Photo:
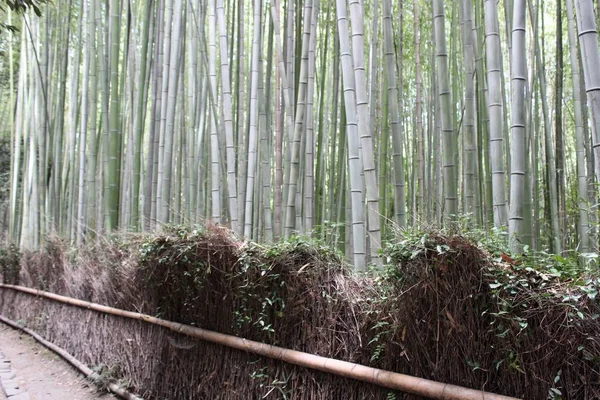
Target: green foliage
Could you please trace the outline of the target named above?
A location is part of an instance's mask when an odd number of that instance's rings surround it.
[[[546,251],[533,251],[526,245],[520,255],[512,253],[508,245],[507,231],[494,227],[489,231],[471,226],[468,219],[462,216],[456,224],[449,229],[438,231],[429,231],[425,229],[413,228],[400,231],[394,241],[387,244],[383,251],[388,263],[393,263],[409,261],[414,259],[425,252],[432,251],[440,255],[454,250],[439,241],[439,235],[448,236],[457,235],[463,237],[474,244],[491,257],[493,263],[500,264],[508,262],[511,267],[510,275],[504,274],[505,268],[493,269],[504,276],[510,281],[517,277],[513,273],[537,274],[542,281],[556,280],[561,281],[572,281],[579,286],[583,277],[590,274],[595,274],[598,257],[597,253],[579,253],[573,251],[564,255],[553,254]]]
[[[275,336],[277,324],[286,317],[286,297],[289,293],[288,284],[292,278],[295,286],[304,279],[317,279],[325,271],[321,266],[339,270],[345,267],[340,255],[325,244],[302,236],[295,236],[271,245],[265,246],[250,242],[242,245],[229,237],[229,231],[219,228],[169,226],[165,228],[165,234],[142,242],[139,247],[141,274],[144,284],[155,292],[151,297],[158,314],[163,318],[195,325],[204,326],[212,319],[226,325],[223,330],[252,336],[262,340],[272,340]],[[214,291],[227,293],[222,304],[215,305],[215,316],[202,312]],[[217,318],[216,312],[224,308],[231,310],[230,319]]]
[[[324,258],[324,259],[343,264],[343,254],[336,249],[332,247],[329,243],[319,239],[308,236],[300,235],[295,235],[288,238],[283,239],[276,243],[264,248],[264,254],[267,258],[274,259],[282,256],[286,256],[302,254],[308,255],[312,254],[316,254]]]
[[[422,229],[409,229],[399,232],[395,240],[387,244],[382,254],[387,266],[351,276],[337,251],[321,241],[298,235],[268,246],[238,241],[227,230],[217,227],[190,228],[166,227],[166,234],[141,242],[139,251],[144,287],[149,289],[148,304],[164,318],[286,347],[295,345],[295,335],[317,311],[326,316],[342,303],[335,295],[335,290],[360,290],[360,302],[339,311],[360,326],[361,363],[393,370],[408,360],[414,365],[417,358],[437,348],[440,332],[448,333],[449,346],[461,346],[461,357],[440,361],[446,368],[467,377],[474,386],[480,379],[503,379],[543,374],[531,363],[540,348],[569,354],[553,358],[551,375],[560,369],[567,371],[563,359],[577,366],[567,374],[585,374],[600,361],[597,345],[581,339],[596,329],[599,277],[588,264],[580,264],[576,253],[560,256],[525,249],[524,254],[512,254],[508,251],[506,232],[469,229],[461,223],[444,232]],[[254,372],[252,377],[264,391],[285,398],[286,381],[266,368]],[[452,344],[452,338],[471,333],[478,335],[478,342]],[[543,393],[566,393],[563,386],[547,385]],[[348,276],[348,286],[339,286],[338,278]],[[411,371],[417,375],[428,363],[419,361],[422,365]],[[573,343],[573,348],[555,347],[559,343]],[[432,303],[441,309],[432,313]],[[553,378],[543,375],[548,383]]]
[[[107,390],[110,384],[119,380],[119,378],[123,376],[122,368],[118,364],[110,365],[104,364],[100,364],[93,367],[92,366],[92,370],[95,374],[90,377],[96,386],[103,390]],[[130,384],[124,384],[122,386],[126,387]]]
[[[285,281],[281,279],[281,275],[273,271],[273,265],[261,261],[258,256],[262,250],[260,246],[254,244],[247,247],[240,255],[240,266],[232,278],[239,282],[235,296],[239,299],[239,305],[234,313],[238,327],[251,326],[265,333],[271,338],[275,333],[271,316],[278,318],[283,316],[285,305],[282,293],[285,286]],[[279,253],[274,249],[270,257],[277,257]],[[259,304],[258,314],[255,306]],[[260,279],[254,279],[259,275]]]
[[[43,4],[47,3],[47,0],[2,0],[12,11],[17,12],[25,12],[30,9],[32,9],[38,17],[42,15],[39,7]],[[0,5],[0,10],[5,11],[5,8]]]
[[[211,274],[211,265],[204,260],[194,256],[196,249],[195,243],[206,235],[205,229],[193,227],[166,226],[165,235],[148,239],[139,246],[139,260],[141,269],[144,273],[144,281],[149,285],[153,285],[159,294],[158,299],[158,314],[163,317],[170,317],[162,313],[170,309],[170,305],[177,304],[175,308],[170,310],[175,314],[169,316],[193,315],[195,311],[194,299],[198,290],[202,290],[207,275]],[[169,293],[178,293],[171,303]]]
[[[371,356],[370,360],[371,362],[379,360],[381,356],[385,350],[386,346],[386,340],[382,339],[392,332],[392,328],[388,322],[384,321],[379,321],[370,329],[376,332],[372,339],[368,343],[368,345],[374,345],[374,349]]]
[[[400,232],[397,241],[388,243],[384,251],[388,263],[392,262],[395,263],[413,260],[422,254],[431,250],[435,250],[440,254],[450,250],[447,245],[437,243],[436,239],[429,233],[423,230],[417,229],[408,229]]]
[[[320,241],[328,246],[332,248],[338,248],[341,252],[345,243],[345,223],[326,220],[320,225],[315,225],[314,230],[314,238],[321,238]]]
[[[42,17],[41,6],[49,2],[48,0],[2,0],[0,3],[0,10],[5,12],[7,7],[14,12],[19,13],[23,13],[29,10],[33,10],[37,17]],[[4,23],[0,23],[0,34],[4,30],[8,30],[14,32],[18,32],[18,27]]]
[[[286,306],[285,299],[287,288],[288,273],[299,266],[298,273],[302,273],[306,276],[323,272],[313,266],[311,260],[318,259],[322,261],[329,261],[334,268],[344,268],[342,257],[335,249],[316,239],[305,236],[297,235],[280,241],[272,245],[264,246],[254,243],[247,244],[239,256],[238,268],[234,272],[232,279],[238,283],[235,295],[239,302],[239,306],[234,312],[238,327],[250,326],[267,334],[271,339],[275,334],[274,327],[276,320],[284,317]]]
[[[9,140],[4,139],[0,139],[0,209],[8,206],[10,193],[10,157],[11,153]]]
[[[575,252],[559,255],[542,251],[534,252],[527,248],[520,255],[509,252],[506,233],[497,229],[487,232],[459,223],[451,229],[442,232],[422,229],[410,229],[399,232],[397,239],[384,247],[384,258],[388,264],[382,275],[382,281],[397,286],[402,293],[421,285],[419,297],[433,296],[415,301],[415,307],[427,307],[439,297],[445,298],[456,295],[462,303],[466,297],[474,299],[468,311],[450,309],[449,317],[439,319],[453,328],[473,324],[481,340],[495,348],[493,360],[486,360],[484,356],[475,354],[464,360],[471,373],[496,373],[525,374],[530,365],[532,348],[548,341],[568,341],[579,344],[580,355],[573,355],[597,366],[600,360],[597,346],[581,340],[579,332],[593,330],[600,316],[598,312],[600,284],[600,275],[595,266],[597,256],[593,254],[582,255]],[[375,345],[372,360],[379,358],[384,350],[380,344],[383,333],[377,332],[369,344]],[[561,399],[561,388],[555,385],[549,389],[548,398]],[[391,343],[386,338],[383,343]]]
[[[17,285],[19,284],[20,262],[20,253],[15,244],[10,244],[6,247],[0,248],[0,268],[2,272],[3,280],[4,283]]]
[[[273,393],[279,395],[279,399],[280,398],[285,400],[291,397],[291,388],[287,388],[288,381],[291,377],[290,375],[286,376],[286,375],[282,373],[284,375],[282,379],[277,378],[271,379],[269,372],[267,367],[264,367],[254,371],[250,374],[250,378],[259,382],[259,387],[267,389],[267,393],[261,398],[266,398]]]

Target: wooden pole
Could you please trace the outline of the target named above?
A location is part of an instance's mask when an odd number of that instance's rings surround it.
[[[143,314],[114,308],[25,287],[5,284],[0,284],[0,289],[9,289],[53,300],[59,302],[104,313],[142,321],[164,327],[172,331],[202,340],[273,359],[308,368],[377,385],[388,388],[439,400],[519,400],[515,398],[433,381],[344,361],[319,356],[307,353],[279,347],[169,321]]]

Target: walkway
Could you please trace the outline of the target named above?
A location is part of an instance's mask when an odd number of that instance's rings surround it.
[[[0,323],[0,357],[4,356],[0,361],[0,377],[10,378],[1,380],[9,383],[4,388],[14,388],[14,395],[9,397],[8,400],[95,400],[99,399],[106,400],[111,400],[116,398],[106,394],[98,394],[94,386],[77,373],[71,366],[55,354],[39,344],[27,335]],[[4,391],[0,389],[0,400],[7,400]]]

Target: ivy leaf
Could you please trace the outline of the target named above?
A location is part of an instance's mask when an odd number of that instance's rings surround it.
[[[557,374],[554,379],[554,383],[557,383],[560,379],[560,375],[561,377],[562,370],[559,370],[557,373]],[[560,392],[559,393],[560,395]]]
[[[555,395],[561,396],[562,394],[562,393],[559,389],[555,388],[550,388],[550,391]]]

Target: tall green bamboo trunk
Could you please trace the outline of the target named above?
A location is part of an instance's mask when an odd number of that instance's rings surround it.
[[[544,145],[546,157],[546,177],[548,189],[548,194],[547,198],[549,205],[546,210],[549,214],[551,251],[558,254],[562,251],[561,244],[560,229],[558,219],[558,199],[556,181],[555,158],[554,153],[550,119],[546,90],[546,84],[542,59],[540,53],[540,46],[537,35],[538,29],[536,24],[532,23],[533,27],[535,44],[534,42],[537,68],[537,77],[540,89],[540,97],[544,122]],[[529,2],[530,16],[533,22],[532,6]]]
[[[590,248],[589,228],[587,178],[585,158],[584,132],[583,127],[581,82],[577,42],[574,18],[573,0],[566,0],[566,8],[568,28],[569,50],[573,88],[573,95],[575,122],[576,138],[576,153],[577,187],[579,219],[577,228],[579,237],[579,251],[582,253],[588,253]]]
[[[398,99],[399,93],[396,76],[394,44],[393,42],[392,13],[391,0],[384,0],[382,5],[383,11],[384,56],[385,62],[384,67],[386,75],[389,115],[392,137],[394,176],[393,180],[394,184],[394,219],[397,225],[402,228],[406,227],[406,214],[405,191],[402,128],[402,117]]]
[[[249,110],[250,116],[250,128],[248,142],[247,185],[246,183],[245,212],[244,237],[250,238],[252,234],[253,224],[253,210],[254,206],[255,195],[255,178],[257,162],[258,134],[258,90],[259,68],[259,56],[261,49],[261,8],[262,0],[256,0],[254,3],[253,34],[251,67],[250,106]]]
[[[441,114],[441,122],[443,161],[444,191],[444,212],[446,217],[451,220],[455,220],[458,215],[458,197],[457,178],[455,160],[454,154],[456,153],[456,141],[454,137],[453,118],[451,114],[451,104],[448,69],[448,54],[446,48],[445,21],[444,12],[444,0],[435,0],[433,4],[433,14],[434,20],[436,65],[439,91]]]
[[[295,119],[293,136],[291,146],[292,148],[291,153],[289,179],[286,210],[284,228],[284,235],[289,236],[294,230],[300,228],[296,226],[296,203],[300,172],[300,159],[302,135],[303,125],[305,117],[306,105],[306,98],[308,75],[308,58],[311,28],[312,1],[308,0],[305,4],[304,11],[304,23],[301,54],[302,54],[302,60],[300,67],[298,94],[298,98],[296,108],[294,115]]]
[[[314,197],[315,189],[314,184],[315,180],[314,175],[315,150],[314,119],[315,78],[316,60],[317,30],[317,17],[319,10],[319,0],[313,0],[310,28],[310,36],[308,50],[307,70],[306,107],[305,120],[304,124],[305,128],[305,150],[304,155],[305,159],[304,188],[304,199],[303,203],[304,209],[304,229],[308,234],[312,231],[314,223]]]
[[[375,162],[373,137],[370,130],[367,82],[364,64],[364,19],[363,7],[358,0],[350,0],[349,5],[351,20],[351,31],[353,64],[355,79],[356,107],[360,142],[360,155],[363,167],[366,192],[367,218],[367,223],[371,262],[379,267],[382,263],[379,253],[382,246],[381,237],[379,207],[379,185]]]
[[[315,214],[316,224],[324,228],[327,210],[327,206],[326,196],[331,194],[326,189],[325,183],[329,152],[328,149],[330,144],[327,132],[329,124],[329,104],[325,98],[332,97],[334,92],[331,92],[332,96],[326,96],[330,93],[328,84],[331,80],[333,74],[327,72],[330,66],[333,68],[334,63],[328,64],[328,60],[329,40],[331,32],[330,16],[331,12],[331,7],[329,7],[325,19],[325,40],[321,48],[320,65],[321,76],[319,85],[320,87],[317,128],[318,130],[316,146],[317,146],[317,156],[315,174],[315,204],[316,210]],[[325,229],[321,229],[321,234],[324,239]]]
[[[89,22],[94,20],[94,14],[89,12],[88,7],[88,3],[84,1],[82,5],[82,11],[85,18],[80,21],[82,25],[86,22],[86,28],[84,47],[83,78],[81,101],[81,113],[79,135],[79,165],[77,205],[76,240],[76,245],[81,246],[83,241],[85,222],[84,212],[85,202],[86,155],[88,115],[88,111],[94,111],[89,109],[89,98],[88,100],[90,65],[92,40],[95,36],[93,30],[94,24]]]
[[[221,222],[221,193],[220,152],[219,137],[217,127],[216,115],[209,110],[210,128],[210,139],[211,191],[211,220],[215,223]],[[208,69],[210,90],[216,94],[217,85],[216,34],[216,27],[215,0],[208,1],[208,38],[209,58]],[[211,96],[213,104],[217,101],[216,96]]]
[[[88,141],[86,189],[85,220],[90,229],[88,234],[92,235],[96,232],[97,218],[97,212],[98,208],[96,180],[98,160],[99,137],[97,133],[98,88],[96,41],[97,31],[96,33],[97,8],[92,1],[89,11],[90,18],[89,25],[90,37],[89,50],[91,55],[90,60],[89,83],[89,114]]]
[[[561,243],[561,247],[565,248],[566,244],[567,223],[566,191],[565,178],[565,139],[563,131],[563,66],[563,45],[562,2],[556,1],[556,66],[555,83],[554,87],[555,91],[554,98],[555,105],[554,109],[555,135],[554,134],[556,152],[555,165],[557,186],[558,214]]]
[[[419,17],[418,0],[413,1],[413,27],[414,43],[415,65],[416,113],[415,118],[416,120],[414,136],[416,137],[417,145],[417,155],[418,181],[417,185],[418,195],[418,199],[414,218],[419,219],[418,223],[423,223],[423,216],[425,215],[421,209],[424,204],[424,192],[423,188],[424,182],[423,136],[422,117],[421,72],[420,49],[420,38]]]
[[[217,0],[217,16],[219,31],[219,43],[221,66],[221,78],[222,98],[223,104],[222,108],[225,133],[227,177],[228,206],[232,229],[239,234],[241,233],[238,220],[238,206],[235,161],[236,157],[234,143],[233,127],[232,104],[230,73],[230,67],[228,62],[227,43],[227,32],[223,2],[223,0]]]
[[[590,113],[592,128],[592,136],[594,163],[594,168],[596,176],[596,183],[600,183],[600,71],[598,67],[600,64],[600,56],[598,48],[598,35],[593,5],[592,0],[576,0],[575,4],[581,56],[584,74],[584,79]]]
[[[501,66],[502,60],[500,44],[500,36],[498,22],[497,3],[493,0],[485,0],[485,25],[487,73],[489,87],[488,98],[488,108],[490,122],[489,127],[490,163],[491,168],[494,222],[495,227],[504,227],[507,222],[507,216],[505,192],[505,178],[503,138],[503,120],[501,78]]]
[[[165,223],[170,221],[172,194],[172,174],[174,162],[173,152],[176,133],[174,127],[176,114],[175,114],[179,88],[179,74],[181,62],[180,54],[182,9],[182,0],[175,0],[173,6],[172,17],[172,31],[169,39],[165,36],[165,41],[170,39],[169,51],[165,53],[165,57],[169,56],[168,69],[169,67],[167,90],[163,87],[163,95],[167,95],[165,114],[160,117],[165,120],[160,122],[164,125],[164,139],[162,157],[163,170],[161,192],[161,198],[159,214],[159,221]],[[167,24],[171,23],[168,16]],[[163,84],[165,80],[163,75]]]
[[[526,48],[525,44],[526,32],[525,23],[526,25],[525,13],[526,7],[525,0],[515,0],[514,5],[512,35],[511,76],[511,163],[510,176],[511,180],[510,193],[509,242],[511,250],[515,253],[522,251],[522,239],[525,229],[524,224],[525,185],[525,181],[530,178],[526,175],[526,164],[527,160],[525,152],[526,144],[526,116],[525,99],[527,76]]]
[[[145,101],[146,99],[144,95],[146,79],[146,73],[148,62],[148,48],[150,24],[151,16],[154,0],[149,0],[144,4],[142,20],[142,29],[140,41],[141,50],[140,51],[139,72],[137,80],[142,87],[138,94],[136,108],[135,124],[134,149],[133,178],[132,182],[133,186],[132,199],[132,217],[131,226],[133,230],[137,230],[141,227],[139,205],[140,207],[140,187],[142,179],[141,171],[143,134],[145,125]]]
[[[477,224],[478,218],[476,211],[476,196],[477,178],[476,173],[477,151],[477,133],[475,127],[475,92],[474,88],[475,80],[475,68],[472,29],[473,22],[472,5],[471,0],[462,0],[460,4],[461,12],[461,33],[463,44],[463,58],[465,81],[465,89],[464,102],[465,104],[464,123],[464,201],[465,207],[464,212]]]
[[[109,120],[109,140],[107,152],[108,160],[106,199],[107,210],[106,229],[110,231],[118,228],[119,214],[119,194],[120,182],[119,157],[121,145],[120,116],[120,101],[118,88],[119,80],[119,61],[120,39],[120,0],[110,0],[109,10],[110,14],[110,41],[109,45],[110,49],[110,97]]]
[[[355,268],[362,271],[366,266],[366,258],[363,201],[363,183],[361,177],[361,162],[360,158],[358,125],[356,119],[357,114],[356,105],[354,67],[350,49],[347,13],[345,0],[336,0],[336,12],[338,24],[338,30],[340,49],[340,58],[342,69],[343,88],[345,109],[347,141],[350,187],[350,192],[352,239],[351,243]]]

